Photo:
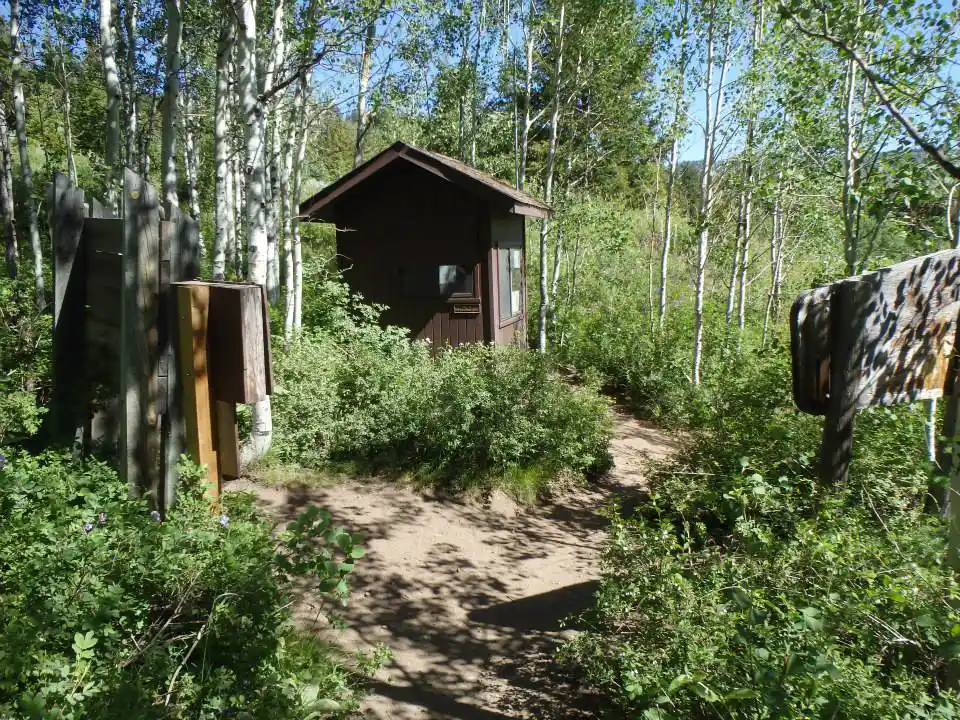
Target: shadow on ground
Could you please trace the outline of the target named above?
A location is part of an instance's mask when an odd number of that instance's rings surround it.
[[[455,719],[460,720],[497,720],[502,718],[597,717],[597,702],[553,660],[557,647],[579,629],[565,620],[591,607],[600,576],[600,556],[607,522],[601,511],[617,494],[630,503],[642,497],[644,458],[665,456],[672,446],[668,438],[624,415],[618,415],[613,448],[614,468],[600,483],[575,489],[538,508],[527,509],[496,493],[487,504],[425,496],[391,482],[355,481],[328,488],[273,488],[240,481],[233,488],[251,490],[264,508],[281,522],[288,522],[312,503],[327,508],[339,524],[364,536],[368,553],[357,566],[350,606],[343,613],[348,626],[336,639],[350,649],[369,649],[382,642],[392,648],[395,660],[374,680],[364,714],[379,720]],[[320,607],[305,593],[297,615],[306,626],[314,626]]]

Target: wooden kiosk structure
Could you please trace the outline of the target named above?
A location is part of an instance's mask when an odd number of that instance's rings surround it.
[[[525,217],[548,218],[552,210],[541,201],[455,159],[398,142],[300,204],[301,215],[313,221],[337,224],[337,251],[346,282],[369,301],[389,306],[383,321],[409,328],[415,337],[432,341],[434,345],[486,342],[499,344],[526,343],[525,273]]]
[[[179,456],[186,452],[206,467],[216,495],[222,478],[238,474],[235,404],[254,402],[269,394],[269,334],[262,288],[248,283],[200,283],[197,222],[175,209],[165,220],[156,190],[131,171],[125,170],[119,217],[95,199],[85,201],[83,190],[69,186],[66,176],[57,173],[48,189],[54,262],[53,394],[48,428],[53,440],[116,457],[120,475],[134,494],[147,494],[153,505],[163,511],[174,502]]]

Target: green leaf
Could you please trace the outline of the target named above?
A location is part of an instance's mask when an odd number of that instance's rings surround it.
[[[715,703],[721,699],[711,688],[701,681],[698,681],[691,686],[691,690],[699,697],[709,703]]]
[[[746,688],[739,688],[727,694],[723,697],[723,701],[732,701],[752,699],[759,697],[759,693],[754,690]]]
[[[674,678],[669,685],[667,690],[670,695],[679,689],[689,684],[693,681],[692,677],[686,674],[681,674]]]

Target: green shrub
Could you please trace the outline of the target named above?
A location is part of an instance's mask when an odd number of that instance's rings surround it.
[[[589,682],[602,690],[625,715],[643,718],[848,718],[881,719],[955,717],[960,705],[955,694],[943,690],[947,662],[960,655],[960,613],[956,610],[960,588],[944,557],[944,535],[938,523],[914,514],[880,526],[868,511],[827,502],[817,516],[797,523],[793,536],[783,541],[695,548],[673,523],[615,518],[591,628],[565,649],[566,657],[578,663]]]
[[[440,349],[432,357],[428,344],[410,341],[403,330],[376,325],[377,312],[349,297],[338,282],[323,292],[330,307],[312,312],[319,325],[305,333],[287,352],[276,352],[274,410],[276,428],[273,454],[279,461],[318,469],[340,463],[360,464],[364,469],[410,472],[426,480],[462,488],[472,485],[487,487],[498,481],[529,486],[532,473],[541,489],[549,479],[566,474],[582,474],[606,462],[610,423],[608,404],[591,381],[574,387],[557,375],[546,358],[522,349],[479,346]]]
[[[2,462],[0,487],[0,716],[44,718],[212,718],[246,713],[247,717],[296,718],[343,714],[357,705],[350,673],[328,651],[294,633],[289,611],[293,581],[309,580],[333,605],[345,598],[347,575],[362,552],[349,534],[331,525],[328,516],[314,508],[279,535],[255,513],[250,496],[227,494],[219,518],[200,495],[196,472],[187,473],[177,506],[162,523],[143,501],[131,500],[113,472],[98,462],[76,463],[53,453],[34,458],[22,453]]]

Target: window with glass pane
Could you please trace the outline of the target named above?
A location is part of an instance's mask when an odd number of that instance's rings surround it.
[[[522,311],[522,253],[520,248],[502,247],[498,249],[500,313],[501,322],[517,317]]]
[[[475,290],[473,267],[458,265],[424,265],[420,266],[405,267],[401,270],[403,293],[408,297],[436,298],[445,297],[473,297]]]

